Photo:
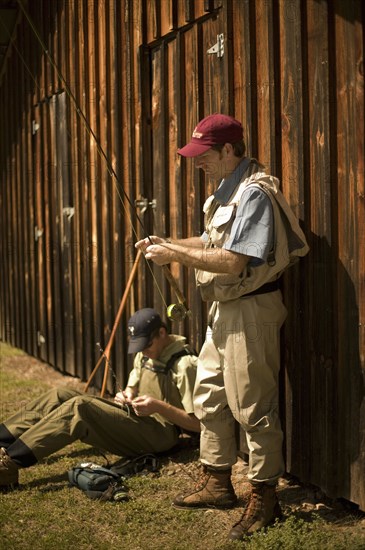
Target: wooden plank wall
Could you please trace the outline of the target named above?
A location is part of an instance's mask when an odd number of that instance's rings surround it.
[[[318,485],[331,496],[342,496],[365,508],[364,383],[365,270],[363,32],[364,9],[360,0],[255,0],[56,0],[29,0],[27,10],[60,72],[44,53],[25,16],[21,18],[0,84],[0,214],[1,218],[0,337],[70,374],[86,379],[99,356],[98,343],[104,348],[135,256],[133,242],[148,233],[180,237],[198,235],[202,228],[201,206],[214,185],[195,170],[192,163],[176,156],[176,148],[186,143],[200,117],[218,111],[234,115],[243,122],[248,154],[259,158],[282,182],[283,191],[302,223],[311,247],[311,254],[283,277],[283,290],[289,313],[283,336],[282,415],[285,430],[287,470],[304,480]],[[160,270],[143,262],[140,267],[122,323],[136,308],[153,305],[162,310],[175,299]],[[172,330],[184,332],[199,350],[204,338],[206,311],[195,288],[193,273],[173,264],[172,269],[187,298],[194,315],[181,326],[173,324]],[[118,386],[124,383],[130,366],[124,331],[119,330],[112,358]],[[134,201],[144,197],[150,204],[138,221]],[[224,53],[221,57],[207,52],[224,34]]]

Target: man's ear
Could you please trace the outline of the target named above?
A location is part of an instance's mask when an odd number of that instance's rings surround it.
[[[232,144],[227,142],[227,143],[224,144],[224,148],[228,156],[233,154],[234,156],[234,149]]]

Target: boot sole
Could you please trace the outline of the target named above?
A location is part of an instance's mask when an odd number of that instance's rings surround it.
[[[262,532],[266,529],[273,525],[277,520],[281,522],[285,520],[284,514],[281,511],[281,513],[277,515],[273,518],[267,524],[256,530],[251,532],[246,532],[242,533],[237,536],[231,536],[230,532],[228,538],[230,540],[242,541],[245,537],[249,537],[258,532]]]
[[[15,483],[14,483],[7,485],[1,485],[0,488],[0,493],[6,493],[15,490],[19,488],[19,482]]]
[[[181,510],[189,511],[190,510],[200,510],[215,509],[219,509],[223,510],[226,509],[230,509],[236,506],[238,501],[235,501],[230,503],[216,504],[211,504],[205,503],[194,505],[180,505],[173,502],[172,505],[175,508]]]

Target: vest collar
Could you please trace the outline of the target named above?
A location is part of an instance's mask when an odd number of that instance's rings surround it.
[[[228,203],[230,198],[235,190],[237,186],[242,180],[243,176],[250,164],[251,160],[249,157],[244,157],[233,172],[227,177],[222,180],[218,188],[214,194],[214,197],[218,203],[223,205]]]

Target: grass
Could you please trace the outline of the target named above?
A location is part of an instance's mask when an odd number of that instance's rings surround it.
[[[365,546],[365,533],[363,520],[349,517],[346,522],[329,522],[314,514],[306,514],[305,518],[287,508],[285,520],[241,542],[227,542],[227,534],[231,526],[240,516],[241,508],[225,511],[180,511],[173,508],[171,502],[176,494],[191,487],[191,477],[195,476],[198,451],[189,449],[163,459],[159,476],[149,473],[128,479],[130,498],[127,502],[114,503],[89,500],[80,490],[69,486],[67,479],[67,471],[81,461],[88,460],[104,464],[105,460],[96,450],[77,442],[45,460],[37,466],[20,471],[21,490],[6,494],[0,494],[0,547],[9,550],[69,550],[105,550],[115,549],[128,550],[193,550],[233,550],[238,549],[261,550],[315,550],[363,550]],[[23,371],[18,372],[16,367],[18,356],[11,356],[11,349],[6,349],[6,358],[0,363],[0,395],[2,403],[7,403],[6,412],[21,402],[34,398],[51,385],[45,380],[24,380]],[[108,454],[110,460],[118,458]],[[2,409],[2,419],[6,418]]]

